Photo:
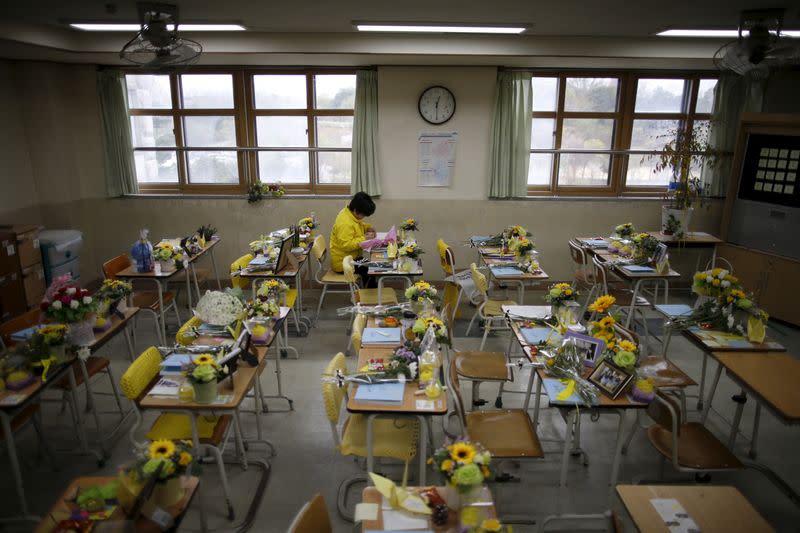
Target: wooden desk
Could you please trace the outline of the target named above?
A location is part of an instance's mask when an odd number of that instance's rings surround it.
[[[375,271],[368,267],[367,275],[377,279],[377,296],[376,298],[378,303],[383,302],[382,297],[383,287],[386,280],[393,279],[402,280],[405,288],[410,287],[413,282],[413,278],[420,277],[424,275],[421,263],[418,263],[417,269],[407,272],[395,269],[389,270]],[[370,251],[369,256],[370,262],[393,262],[395,259],[388,259],[385,251]]]
[[[362,522],[361,529],[362,532],[371,531],[384,531],[382,503],[382,496],[375,487],[367,487],[362,490],[362,503],[370,503],[379,505],[377,520],[369,520]],[[442,532],[453,531],[458,524],[458,517],[454,511],[450,511],[448,522],[442,526],[434,526],[429,519],[429,526],[433,531]],[[485,508],[491,517],[496,517],[496,512],[494,504]],[[421,487],[407,487],[408,489],[419,490]],[[443,488],[436,487],[443,491]]]
[[[75,499],[79,488],[84,488],[95,485],[103,485],[117,478],[109,476],[101,477],[81,477],[74,480],[60,497],[37,527],[34,533],[48,533],[54,530],[55,525],[54,521],[70,517],[71,511],[66,501]],[[173,525],[169,531],[177,531],[184,516],[197,490],[200,481],[198,477],[186,477],[184,481],[184,496],[178,503],[164,510],[173,518]],[[134,529],[136,533],[159,533],[163,530],[155,523],[148,518],[141,516],[136,521]],[[118,507],[106,522],[117,522],[121,523],[125,521],[125,516],[122,508]]]
[[[736,532],[749,533],[774,531],[767,521],[760,515],[736,488],[724,486],[688,486],[618,485],[616,489],[629,514],[640,531],[650,533],[662,532],[668,533],[669,529],[653,506],[650,500],[666,498],[677,500],[703,533],[732,533]]]
[[[141,310],[137,307],[127,307],[122,313],[124,317],[120,317],[116,314],[110,314],[111,327],[105,331],[101,332],[95,332],[95,340],[87,346],[91,352],[96,352],[112,338],[122,330],[126,328],[131,319]],[[132,360],[135,356],[131,340],[126,331],[126,339]]]
[[[513,253],[503,254],[499,257],[495,256],[501,252],[500,247],[483,247],[477,246],[481,262],[487,266],[492,277],[500,283],[518,285],[518,303],[522,306],[524,299],[525,282],[536,283],[549,280],[550,276],[546,272],[540,269],[537,273],[524,272],[518,275],[496,275],[491,267],[494,266],[500,267],[504,266],[511,267],[515,267],[519,264],[514,260],[503,259],[515,257]]]

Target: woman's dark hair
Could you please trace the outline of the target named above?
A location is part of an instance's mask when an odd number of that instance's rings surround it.
[[[358,213],[367,217],[371,216],[375,212],[376,208],[375,203],[369,195],[363,192],[357,192],[352,198],[348,206],[351,212]]]

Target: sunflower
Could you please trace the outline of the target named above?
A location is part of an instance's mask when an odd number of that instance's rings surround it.
[[[214,364],[216,361],[212,355],[208,354],[201,354],[194,359],[194,364],[197,365]]]
[[[465,443],[455,443],[450,448],[450,454],[452,459],[457,462],[464,464],[471,464],[476,452],[475,446]]]
[[[597,298],[588,308],[591,311],[599,313],[604,313],[616,302],[616,298],[610,295],[605,295]]]
[[[192,460],[192,455],[189,453],[184,451],[185,452],[180,452],[178,464],[182,466],[187,466]]]
[[[151,443],[149,447],[149,457],[152,459],[165,459],[169,460],[175,452],[176,450],[175,444],[170,440],[156,440]]]
[[[454,462],[453,461],[449,459],[445,459],[441,464],[440,469],[441,471],[446,472],[450,470],[454,464]]]
[[[605,329],[607,328],[611,328],[616,322],[616,320],[611,316],[606,316],[599,321],[598,324],[600,327]]]

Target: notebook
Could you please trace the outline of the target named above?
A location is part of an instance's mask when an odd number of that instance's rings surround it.
[[[559,338],[559,334],[549,327],[536,327],[532,328],[521,328],[520,330],[527,343],[531,345],[537,345],[548,341],[548,339],[553,340]]]
[[[684,304],[659,304],[655,305],[655,309],[668,317],[674,317],[687,316],[691,314],[693,309],[691,306]]]
[[[405,389],[405,383],[397,382],[388,382],[390,383],[366,384],[359,384],[354,397],[355,401],[374,402],[400,404],[403,400]]]
[[[573,392],[570,396],[562,400],[557,399],[559,394],[563,392],[567,385],[561,379],[553,378],[544,378],[542,381],[550,403],[557,405],[586,405],[577,392]]]
[[[161,369],[160,374],[163,376],[171,376],[180,375],[183,367],[191,363],[193,357],[189,354],[170,354],[161,364]]]
[[[514,318],[533,319],[543,319],[551,315],[551,307],[548,305],[543,305],[539,306],[535,305],[503,305],[502,310]]]
[[[604,248],[608,247],[609,243],[606,239],[583,239],[583,243],[590,247],[595,248]]]
[[[23,342],[29,340],[35,331],[42,327],[42,324],[37,324],[37,325],[15,332],[10,335],[11,339],[17,342]]]
[[[362,335],[362,345],[373,344],[386,344],[397,345],[401,344],[401,328],[365,328]]]
[[[628,265],[621,267],[625,270],[632,273],[648,273],[655,272],[654,268],[648,266],[638,265]]]
[[[161,378],[156,385],[152,387],[148,394],[154,396],[178,396],[181,382],[177,380],[169,378]]]
[[[493,274],[498,277],[509,276],[519,276],[523,274],[522,270],[516,267],[504,266],[490,267]]]

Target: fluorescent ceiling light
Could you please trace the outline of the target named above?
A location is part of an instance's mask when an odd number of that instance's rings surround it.
[[[525,31],[527,27],[521,26],[486,26],[452,25],[402,24],[362,23],[355,23],[355,27],[359,31],[382,32],[436,33],[458,33],[481,34],[519,34]]]
[[[135,31],[139,31],[141,27],[140,24],[119,23],[73,23],[69,24],[71,28],[87,31],[124,31],[128,32]],[[179,24],[179,29],[185,31],[245,31],[244,27],[238,24]],[[172,31],[175,26],[170,24],[166,27]]]
[[[677,37],[695,37],[718,38],[734,38],[738,37],[738,30],[704,29],[671,29],[657,33],[656,36]],[[781,36],[800,37],[800,31],[786,30],[781,30]],[[746,34],[749,32],[742,32]]]

